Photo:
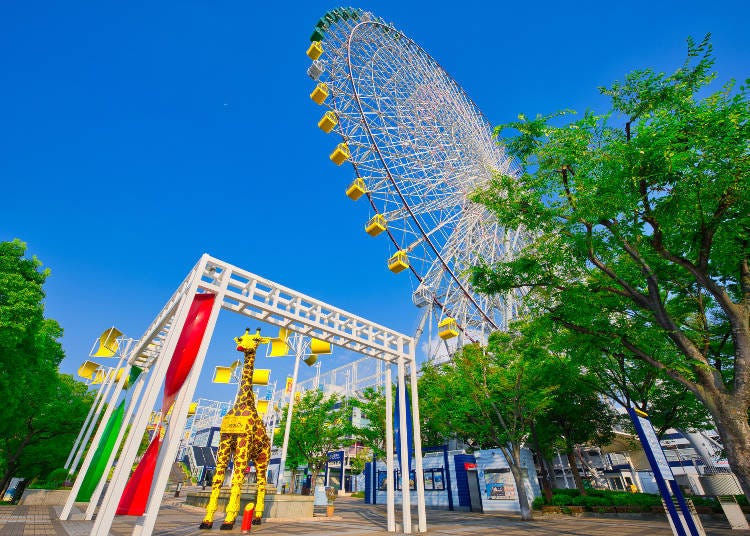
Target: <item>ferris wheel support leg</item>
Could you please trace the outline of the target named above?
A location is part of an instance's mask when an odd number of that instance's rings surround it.
[[[408,445],[408,424],[406,412],[407,406],[405,384],[405,361],[403,356],[399,356],[397,366],[398,381],[399,413],[400,431],[399,435],[400,443],[400,458],[399,462],[401,475],[402,508],[403,534],[412,534],[411,519],[411,502],[409,464],[410,466],[410,453]]]
[[[394,470],[394,443],[393,420],[392,372],[390,363],[386,361],[385,366],[385,424],[386,436],[385,440],[386,454],[386,484],[387,532],[396,532],[395,521],[395,493]]]
[[[426,532],[425,494],[422,451],[422,445],[418,393],[416,363],[414,353],[416,344],[416,340],[412,349],[412,358],[409,366],[410,370],[411,398],[413,426],[415,466],[415,474],[417,494],[418,522],[418,532],[422,533]]]

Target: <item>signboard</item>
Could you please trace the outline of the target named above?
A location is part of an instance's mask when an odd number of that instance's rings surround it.
[[[327,453],[327,457],[328,463],[342,463],[344,455],[344,451],[332,451],[334,452],[329,452]]]
[[[674,480],[674,477],[659,440],[652,425],[647,417],[635,412],[635,419],[637,419],[643,434],[642,439],[644,451],[650,451],[656,464],[655,471],[658,470],[664,480]]]
[[[286,381],[285,392],[288,394],[290,394],[292,390],[293,378],[291,377],[287,377]]]
[[[516,500],[516,490],[515,481],[510,471],[486,471],[484,474],[486,495],[489,500]]]
[[[220,433],[244,433],[248,428],[250,417],[246,416],[226,415],[222,420],[220,429]]]
[[[668,512],[671,529],[676,536],[701,536],[696,523],[700,523],[692,514],[673,475],[652,425],[647,414],[629,406],[628,411],[654,475],[664,504]],[[679,513],[676,504],[680,509]]]

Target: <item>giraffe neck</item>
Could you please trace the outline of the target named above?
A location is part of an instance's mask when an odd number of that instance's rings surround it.
[[[243,368],[240,385],[240,391],[234,406],[235,410],[243,410],[252,408],[255,409],[255,399],[253,391],[253,381],[254,364],[256,353],[253,351],[245,354]]]

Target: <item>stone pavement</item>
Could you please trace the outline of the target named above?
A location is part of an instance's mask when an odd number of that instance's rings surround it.
[[[509,536],[537,536],[560,535],[583,536],[671,536],[672,532],[665,518],[647,515],[642,518],[605,518],[558,516],[538,518],[530,522],[523,522],[514,516],[429,509],[427,513],[428,534],[438,536],[484,536],[490,534]],[[335,514],[333,518],[318,517],[313,520],[297,521],[268,521],[252,529],[253,534],[281,535],[386,536],[385,506],[381,505],[366,505],[361,499],[339,498],[335,504]],[[88,536],[91,529],[92,521],[59,521],[56,514],[60,507],[38,506],[0,506],[0,536]],[[214,531],[199,531],[198,527],[203,513],[202,509],[182,504],[182,499],[176,499],[169,494],[164,499],[154,533],[155,536],[200,536],[239,534],[240,519],[234,531],[218,531],[221,517],[217,515]],[[739,536],[750,531],[731,531],[726,521],[716,518],[703,522],[708,536]],[[133,519],[117,517],[111,531],[112,536],[132,535]],[[397,521],[401,514],[397,508]],[[412,518],[416,523],[416,510]]]

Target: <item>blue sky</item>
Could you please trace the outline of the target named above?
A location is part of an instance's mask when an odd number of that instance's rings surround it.
[[[361,230],[368,210],[342,194],[352,177],[351,168],[334,166],[326,157],[337,141],[315,127],[320,111],[308,98],[313,82],[306,76],[308,39],[315,21],[336,3],[207,2],[71,2],[3,2],[0,8],[0,123],[0,241],[20,237],[53,273],[47,284],[47,314],[62,323],[67,357],[61,370],[72,373],[85,358],[95,336],[111,324],[137,338],[203,252],[403,332],[413,333],[419,313],[410,303],[411,284],[405,273],[393,276],[384,265],[388,252],[384,237],[370,238]],[[465,89],[493,124],[511,121],[521,112],[531,115],[566,108],[604,110],[607,103],[596,90],[638,67],[670,72],[684,61],[686,37],[712,33],[719,81],[750,77],[750,9],[747,2],[710,2],[369,2],[358,5],[385,18],[425,48]],[[230,398],[229,389],[210,385],[212,366],[237,358],[230,337],[239,335],[247,322],[222,313],[197,393],[210,398]],[[282,384],[290,362],[262,362]],[[339,353],[327,362],[332,367],[355,357]]]

